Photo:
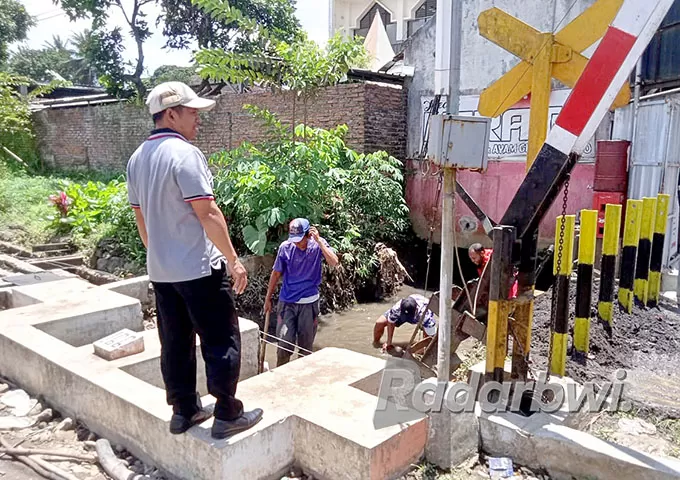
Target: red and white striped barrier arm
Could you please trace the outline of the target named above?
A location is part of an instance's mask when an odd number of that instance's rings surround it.
[[[562,152],[581,154],[609,109],[621,88],[628,79],[632,70],[653,37],[672,4],[674,0],[626,0],[587,65],[559,115],[553,128],[548,137],[547,142]]]
[[[516,226],[518,239],[532,234],[555,199],[573,165],[570,154],[574,153],[580,155],[602,121],[621,88],[628,79],[635,65],[656,32],[674,0],[624,0],[623,5],[598,46],[572,91],[537,157],[499,224]]]

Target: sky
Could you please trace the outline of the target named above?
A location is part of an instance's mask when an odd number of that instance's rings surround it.
[[[54,34],[65,40],[69,38],[73,33],[81,31],[90,26],[90,22],[86,20],[71,22],[62,9],[51,0],[20,0],[26,7],[29,13],[37,18],[37,25],[29,31],[27,40],[19,44],[14,44],[11,49],[15,51],[18,45],[24,45],[30,48],[41,48],[46,42],[50,42]],[[147,5],[145,9],[153,34],[144,44],[145,66],[149,75],[158,67],[162,65],[168,65],[189,66],[193,54],[188,50],[175,50],[163,49],[165,41],[161,33],[162,27],[155,27],[155,20],[161,11],[157,5]],[[307,31],[310,38],[322,44],[327,40],[329,31],[328,18],[328,0],[297,0],[297,15],[303,29]],[[123,16],[119,9],[112,9],[112,14],[109,21],[109,26],[126,26]],[[136,50],[133,40],[127,35],[126,40],[126,59],[132,61],[136,60]],[[131,0],[122,0],[124,6],[133,4]]]

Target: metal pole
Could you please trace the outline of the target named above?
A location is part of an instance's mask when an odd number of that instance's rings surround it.
[[[449,114],[458,115],[460,107],[460,90],[461,68],[462,34],[462,8],[463,0],[452,0],[453,2],[451,9],[451,36],[450,59],[449,92],[448,106],[447,110]]]
[[[452,312],[451,294],[453,285],[455,219],[454,214],[454,206],[456,191],[456,170],[451,168],[444,168],[443,176],[441,254],[439,326],[438,342],[437,371],[438,380],[448,382],[450,375]],[[462,28],[461,24],[462,14],[462,0],[439,0],[437,14],[437,40],[436,61],[439,72],[435,72],[435,88],[439,94],[444,89],[448,90],[447,114],[458,114],[460,99],[460,73]]]
[[[437,381],[448,382],[450,375],[452,308],[451,294],[453,286],[454,256],[454,247],[455,223],[454,216],[455,186],[456,170],[451,168],[444,169],[442,204],[442,227],[440,285],[438,343],[437,368]]]

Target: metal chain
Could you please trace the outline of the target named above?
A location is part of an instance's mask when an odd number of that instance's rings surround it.
[[[559,275],[561,270],[563,252],[564,248],[564,243],[566,216],[570,177],[569,173],[565,182],[559,236],[557,254],[557,262],[556,267],[557,275]],[[554,289],[551,307],[551,314],[550,329],[549,333],[550,337],[549,345],[548,360],[546,371],[546,383],[550,381],[553,350],[553,333],[555,326],[555,316],[552,314],[555,313],[557,296],[556,292]]]

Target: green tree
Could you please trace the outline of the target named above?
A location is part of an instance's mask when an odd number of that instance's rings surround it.
[[[74,84],[92,86],[97,84],[97,70],[94,59],[89,53],[93,39],[92,30],[86,29],[81,32],[77,32],[73,34],[69,41],[73,48],[71,51],[72,57],[69,61],[69,68],[71,76],[71,80]]]
[[[200,82],[200,77],[196,72],[194,67],[182,67],[171,65],[164,65],[157,68],[149,80],[150,87],[152,88],[161,83],[172,81],[180,81],[190,85]]]
[[[0,71],[0,159],[12,162],[21,162],[25,166],[37,166],[39,161],[35,146],[29,104],[34,98],[50,91],[60,83],[54,82],[48,86],[36,88],[26,95],[20,93],[21,87],[28,87],[31,83],[31,79]],[[28,165],[23,161],[28,162],[33,165]],[[15,155],[20,156],[18,161]]]
[[[100,81],[112,94],[123,94],[133,91],[140,99],[146,95],[146,86],[142,78],[144,71],[144,43],[151,34],[144,9],[158,0],[134,0],[128,3],[121,0],[58,0],[71,20],[89,17],[92,21],[92,32],[91,39],[85,52],[95,68],[101,74]],[[136,59],[130,69],[122,59],[123,49],[121,28],[107,29],[106,22],[112,9],[116,9],[121,12],[129,29],[129,33],[136,45]]]
[[[244,84],[258,84],[262,86],[268,86],[281,93],[286,92],[293,102],[293,116],[292,127],[294,132],[297,101],[303,102],[305,125],[308,100],[317,94],[320,88],[335,85],[341,81],[352,66],[365,66],[369,60],[360,38],[346,41],[338,34],[331,38],[324,50],[314,42],[301,35],[291,43],[281,40],[265,25],[246,15],[234,6],[220,0],[193,0],[209,15],[226,23],[236,23],[239,27],[241,35],[267,45],[267,49],[253,52],[229,51],[222,48],[204,48],[197,52],[196,59],[199,66],[199,73],[205,78],[223,83]]]
[[[58,78],[58,76],[71,81],[68,74],[64,69],[71,58],[71,53],[67,50],[59,50],[50,48],[36,49],[32,49],[22,46],[13,54],[8,63],[8,71],[21,76],[27,77],[36,82],[45,83]]]
[[[7,48],[9,44],[18,41],[24,40],[30,27],[34,25],[35,21],[27,12],[24,6],[18,0],[0,0],[0,67],[8,60],[8,52]]]
[[[8,71],[18,75],[27,77],[36,82],[45,83],[55,80],[66,80],[78,85],[96,85],[95,70],[90,60],[85,56],[90,38],[89,30],[75,35],[69,40],[64,40],[55,34],[51,41],[45,43],[42,49],[32,49],[24,47],[19,47],[18,51],[12,55],[8,63]]]
[[[164,24],[163,33],[167,38],[167,47],[181,49],[191,48],[193,41],[200,48],[219,48],[242,51],[256,51],[264,46],[254,38],[239,35],[240,27],[238,21],[231,21],[212,16],[189,0],[161,0],[163,12],[162,17]],[[240,11],[274,33],[275,37],[282,41],[292,42],[301,34],[300,26],[295,14],[295,0],[231,0],[223,2]]]

